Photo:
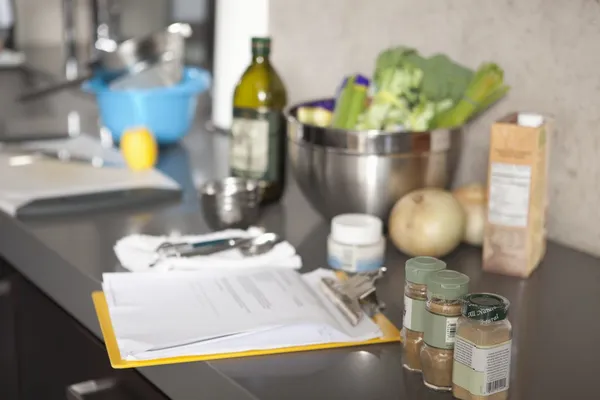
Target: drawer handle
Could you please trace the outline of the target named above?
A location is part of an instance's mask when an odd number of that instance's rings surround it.
[[[102,392],[110,392],[117,388],[118,384],[117,380],[113,378],[106,378],[102,379],[92,380],[76,383],[67,387],[67,400],[86,400],[89,395],[98,394]]]

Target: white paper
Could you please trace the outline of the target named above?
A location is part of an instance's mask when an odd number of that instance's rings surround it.
[[[208,354],[324,343],[366,340],[381,336],[379,327],[366,317],[355,327],[351,326],[340,313],[316,287],[322,276],[334,276],[333,271],[321,270],[303,276],[294,271],[280,268],[258,268],[244,271],[227,270],[220,272],[209,270],[194,272],[171,272],[167,274],[138,273],[134,274],[118,273],[105,274],[103,285],[115,334],[122,357],[129,360],[150,359],[188,355]]]

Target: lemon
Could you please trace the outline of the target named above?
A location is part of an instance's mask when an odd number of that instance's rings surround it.
[[[126,130],[122,135],[120,143],[121,152],[128,166],[133,170],[143,170],[153,168],[156,163],[158,155],[158,146],[154,136],[147,128],[140,127]]]

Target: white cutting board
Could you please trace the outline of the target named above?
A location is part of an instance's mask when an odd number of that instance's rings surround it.
[[[156,170],[140,171],[132,171],[122,166],[97,168],[89,164],[62,161],[44,158],[33,158],[30,163],[15,163],[14,155],[0,153],[0,209],[14,216],[18,209],[28,203],[37,200],[56,198],[132,189],[153,189],[178,190],[179,186],[176,182]]]

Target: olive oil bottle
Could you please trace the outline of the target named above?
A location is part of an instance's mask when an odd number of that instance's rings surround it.
[[[286,144],[286,125],[283,112],[287,102],[287,93],[282,81],[269,61],[271,38],[256,37],[251,39],[252,51],[252,61],[236,86],[233,98],[233,116],[230,141],[230,171],[232,176],[258,180],[262,189],[262,204],[277,201],[282,197],[285,186]]]

